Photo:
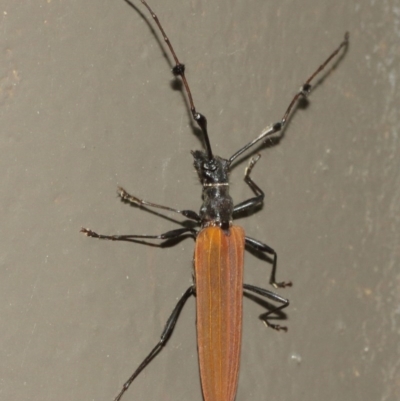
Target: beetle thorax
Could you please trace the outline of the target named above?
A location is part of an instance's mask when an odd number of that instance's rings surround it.
[[[203,203],[200,211],[201,223],[202,227],[217,226],[228,229],[232,222],[233,201],[229,193],[229,183],[228,179],[229,169],[229,164],[228,160],[216,156],[211,159],[209,159],[206,153],[201,151],[192,152],[194,159],[194,166],[198,174],[203,187],[203,194],[202,192]]]

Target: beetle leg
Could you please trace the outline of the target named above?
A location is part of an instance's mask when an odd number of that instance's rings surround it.
[[[255,155],[257,156],[252,157],[248,165],[245,170],[245,174],[244,179],[245,181],[250,187],[256,195],[256,196],[241,202],[233,208],[233,214],[245,211],[245,210],[253,208],[258,205],[262,204],[264,200],[264,193],[252,179],[251,180],[250,174],[254,166],[261,156],[260,154]]]
[[[148,207],[157,208],[181,214],[185,217],[192,220],[199,222],[201,221],[200,216],[195,212],[191,210],[180,210],[157,204],[140,199],[130,194],[121,187],[118,187],[117,194],[120,196],[121,200],[132,204],[140,207],[145,206],[143,207]]]
[[[278,312],[285,308],[289,305],[289,300],[282,297],[277,294],[266,289],[247,284],[243,285],[244,290],[250,291],[262,296],[278,302],[282,303],[282,305],[273,309],[266,314],[263,320],[266,325],[267,326],[279,331],[280,330],[287,331],[287,327],[274,324],[270,323],[266,317],[271,314]]]
[[[190,233],[194,238],[197,234],[197,230],[190,228],[183,228],[172,230],[162,234],[158,235],[105,235],[99,234],[89,229],[85,228],[81,228],[80,232],[84,233],[87,237],[117,241],[138,242],[138,239],[157,239],[166,240],[175,239],[185,234],[186,233]]]
[[[157,355],[167,343],[174,329],[176,323],[179,317],[181,311],[187,300],[190,296],[195,294],[195,286],[191,285],[186,291],[179,300],[167,322],[161,336],[160,340],[130,377],[124,384],[120,392],[116,397],[114,401],[119,401],[123,395],[128,389],[134,380],[139,374]]]
[[[252,248],[258,251],[272,255],[272,269],[270,277],[270,283],[273,287],[277,288],[281,287],[283,288],[288,286],[292,286],[292,282],[276,282],[275,275],[276,277],[277,261],[277,254],[274,249],[263,243],[259,241],[249,237],[245,237],[245,243]]]

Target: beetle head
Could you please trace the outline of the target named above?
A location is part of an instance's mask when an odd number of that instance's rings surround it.
[[[194,166],[199,176],[199,178],[202,184],[228,183],[229,164],[228,160],[215,156],[210,159],[205,151],[191,151],[194,158]]]

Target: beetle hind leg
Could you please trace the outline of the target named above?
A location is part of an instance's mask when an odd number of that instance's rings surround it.
[[[191,285],[186,291],[179,300],[167,322],[161,336],[160,340],[130,377],[124,384],[121,390],[114,400],[115,401],[119,401],[130,386],[134,380],[140,373],[159,353],[167,343],[173,331],[180,314],[187,300],[190,296],[195,294],[195,286]]]
[[[289,300],[284,298],[277,294],[271,291],[262,288],[247,284],[243,284],[243,289],[254,293],[275,301],[282,303],[282,305],[278,306],[267,312],[263,321],[266,326],[278,331],[282,330],[283,332],[288,330],[286,326],[282,326],[277,324],[270,323],[267,317],[270,315],[280,311],[285,308],[289,305]]]

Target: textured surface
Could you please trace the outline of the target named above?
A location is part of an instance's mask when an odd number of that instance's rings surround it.
[[[201,146],[190,127],[190,120],[182,94],[171,87],[171,68],[146,21],[122,0],[41,0],[31,1],[1,0],[0,5],[0,170],[2,174],[0,185],[0,399],[24,401],[112,400],[126,379],[156,343],[177,299],[191,283],[193,241],[187,240],[167,249],[92,240],[78,234],[81,225],[105,233],[160,233],[180,226],[120,202],[115,195],[117,184],[148,200],[175,207],[199,209],[201,193],[189,151]],[[210,138],[215,153],[227,157],[260,132],[265,126],[279,119],[295,91],[341,40],[346,29],[351,33],[350,49],[340,63],[312,92],[308,109],[297,109],[279,145],[264,149],[252,177],[267,192],[264,208],[248,218],[238,220],[248,234],[274,247],[279,255],[277,280],[293,280],[294,288],[277,291],[292,302],[285,311],[288,334],[268,330],[257,317],[267,309],[245,297],[241,370],[236,401],[396,401],[400,399],[400,145],[399,140],[400,0],[247,0],[151,0],[184,64],[198,109],[208,117]],[[137,380],[126,395],[126,401],[202,401],[196,350],[195,301],[189,299],[168,345]],[[246,252],[245,282],[268,288],[270,265]],[[251,195],[243,180],[244,162],[232,171],[232,194],[236,203]]]

